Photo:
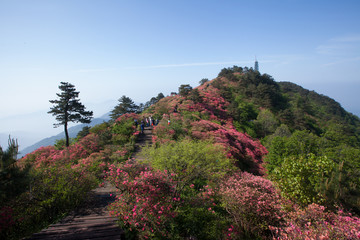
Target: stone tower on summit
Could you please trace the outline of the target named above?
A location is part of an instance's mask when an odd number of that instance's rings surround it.
[[[255,64],[254,69],[255,71],[259,71],[259,65],[255,55]]]

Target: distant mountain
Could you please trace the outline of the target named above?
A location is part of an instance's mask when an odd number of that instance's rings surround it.
[[[54,145],[56,141],[65,138],[64,132],[63,132],[54,136],[43,139],[36,143],[21,150],[17,158],[21,158],[27,154],[32,152],[37,149],[41,147],[47,146]],[[68,129],[69,135],[70,138],[74,138],[77,136],[78,132],[82,130],[84,126],[89,126],[91,127],[104,122],[110,120],[109,113],[105,114],[99,118],[94,118],[90,124],[81,124],[71,127]]]

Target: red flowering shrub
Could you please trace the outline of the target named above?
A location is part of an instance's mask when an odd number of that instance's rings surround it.
[[[106,169],[107,165],[104,161],[104,155],[101,153],[95,152],[97,153],[92,153],[91,155],[86,158],[80,159],[76,165],[72,165],[72,169],[76,169],[80,171],[84,174],[87,172],[89,172],[93,174],[98,177],[100,177],[101,173]]]
[[[264,169],[262,165],[262,158],[267,152],[266,148],[258,141],[254,140],[249,136],[247,134],[238,132],[233,126],[229,124],[225,126],[223,126],[213,122],[205,120],[200,120],[202,121],[193,122],[191,132],[192,136],[197,139],[206,140],[211,140],[215,143],[222,145],[227,151],[227,156],[231,158],[237,159],[241,169],[246,170],[255,174],[264,174]]]
[[[148,166],[128,161],[118,167],[111,165],[109,169],[107,179],[118,188],[118,193],[115,202],[111,204],[111,214],[117,217],[123,222],[125,227],[137,231],[140,238],[169,237],[169,223],[175,215],[174,210],[174,204],[181,200],[177,196],[175,190],[176,183],[164,172],[160,171],[154,171]]]
[[[98,152],[100,149],[100,143],[99,136],[95,134],[88,134],[88,135],[82,138],[78,143],[80,145],[89,153]]]
[[[33,152],[28,154],[18,162],[20,165],[24,165],[28,163],[32,164],[33,166],[37,168],[42,166],[46,166],[52,164],[57,160],[62,161],[64,156],[64,150],[57,150],[52,146],[49,146],[45,147],[41,147]]]
[[[246,172],[234,174],[224,181],[219,188],[219,192],[223,206],[230,215],[233,221],[233,224],[238,232],[246,236],[256,236],[264,238],[271,236],[269,226],[279,226],[283,213],[281,209],[280,196],[273,185],[272,182],[259,176],[255,176]]]
[[[173,112],[174,112],[175,107],[179,104],[179,102],[182,98],[181,96],[177,95],[178,96],[173,96],[160,99],[160,101],[155,104],[150,106],[149,109],[146,110],[146,112],[150,112],[155,114],[156,115],[161,116],[164,114],[169,114]]]
[[[281,228],[271,228],[280,236],[276,239],[296,239],[300,240],[311,239],[329,240],[336,239],[360,239],[360,219],[347,214],[340,210],[338,213],[328,212],[325,211],[325,207],[316,204],[312,204],[304,209],[298,209],[288,214],[286,226]]]
[[[154,144],[158,146],[165,143],[174,142],[174,140],[178,140],[182,138],[187,134],[188,130],[184,125],[185,125],[184,119],[183,118],[181,114],[177,113],[173,113],[169,115],[165,114],[164,113],[162,121],[159,124],[153,128],[153,138],[152,140]],[[170,120],[170,124],[169,125],[168,120]]]
[[[202,104],[203,108],[207,110],[211,113],[213,113],[211,115],[215,116],[218,118],[223,119],[227,119],[228,117],[227,111],[226,109],[229,104],[221,95],[219,89],[218,89],[211,86],[200,92],[200,93],[203,99],[203,103]]]
[[[121,123],[127,122],[127,121],[131,120],[133,123],[134,119],[139,119],[139,115],[134,113],[126,113],[122,115],[115,120],[115,122],[116,124]]]
[[[174,134],[175,136],[175,131],[169,127],[164,124],[159,124],[153,128],[153,134],[152,141],[155,145],[164,144],[170,142],[174,142],[173,140]]]
[[[57,150],[52,146],[42,147],[38,149],[31,153],[27,154],[24,158],[20,160],[20,165],[24,163],[31,163],[36,168],[48,166],[58,164],[65,164],[70,163],[77,164],[77,160],[88,157],[91,153],[96,152],[100,150],[99,141],[99,137],[94,134],[89,134],[78,142],[62,150]]]

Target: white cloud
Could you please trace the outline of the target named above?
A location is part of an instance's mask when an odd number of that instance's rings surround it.
[[[325,44],[321,45],[316,48],[316,51],[318,54],[331,55],[337,54],[338,52],[343,50],[347,48],[349,48],[349,46],[345,44],[333,43],[329,44]]]
[[[360,61],[360,57],[356,57],[352,58],[348,58],[337,61],[327,63],[322,65],[323,66],[331,66],[335,65],[349,62],[353,62]]]
[[[329,41],[334,42],[360,42],[360,34],[358,35],[351,35],[340,37],[334,38]]]
[[[145,66],[139,66],[127,67],[127,69],[146,69],[165,68],[183,67],[200,66],[219,65],[238,64],[244,64],[253,63],[253,61],[233,61],[229,62],[209,62],[191,63],[172,64],[155,65]]]
[[[319,45],[316,49],[316,53],[323,55],[338,56],[346,57],[349,58],[349,56],[353,57],[358,56],[355,54],[358,54],[360,47],[360,35],[350,35],[346,36],[341,36],[330,39],[324,43]]]
[[[77,72],[82,73],[97,72],[101,72],[112,71],[116,69],[114,68],[105,68],[101,69],[81,69],[74,71]]]

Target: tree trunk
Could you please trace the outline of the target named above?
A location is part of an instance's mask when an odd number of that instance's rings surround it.
[[[66,142],[66,147],[69,147],[69,137],[67,127],[67,122],[65,122],[64,127]]]

